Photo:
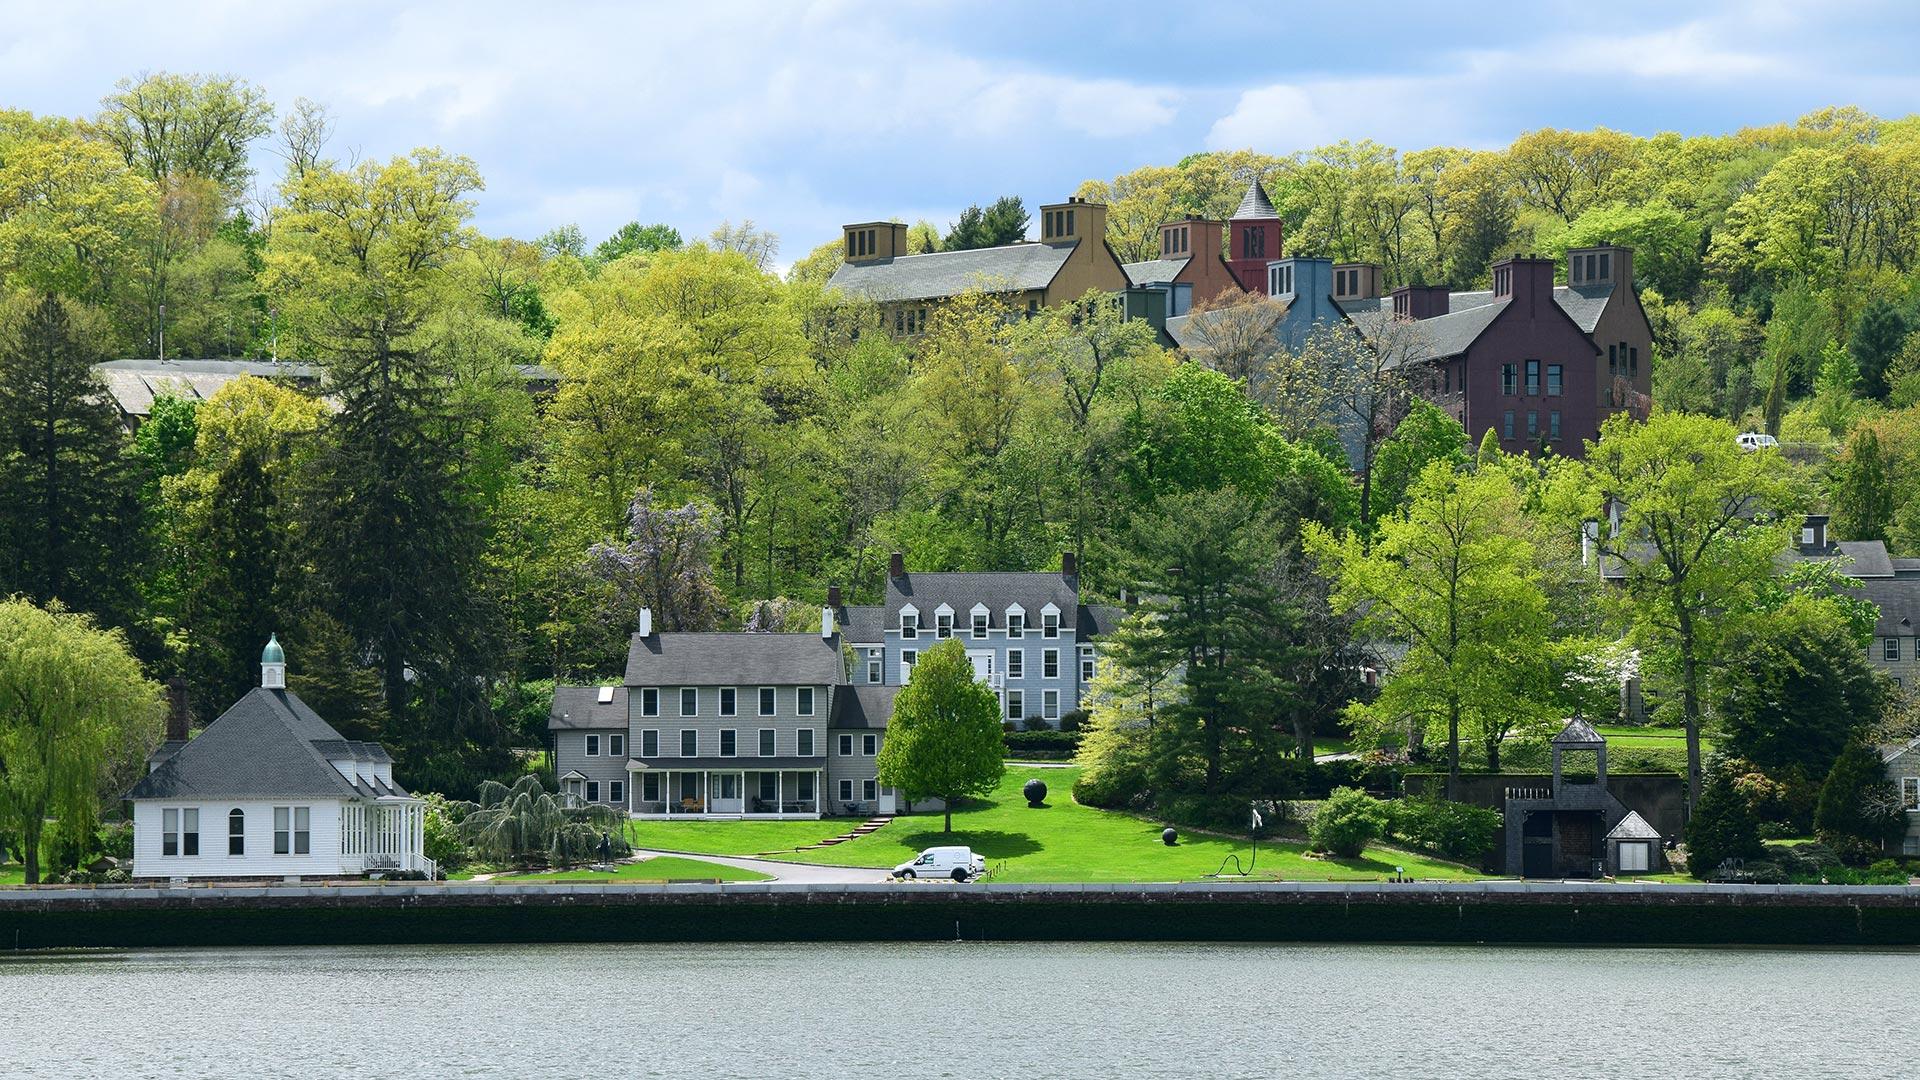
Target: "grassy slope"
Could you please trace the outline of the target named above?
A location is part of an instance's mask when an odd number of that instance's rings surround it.
[[[1168,848],[1159,840],[1163,826],[1127,815],[1088,808],[1072,802],[1069,793],[1077,770],[1009,770],[998,789],[990,798],[970,802],[954,814],[954,834],[945,835],[940,815],[904,816],[869,836],[834,847],[779,857],[848,866],[887,867],[909,860],[926,846],[967,844],[999,869],[993,880],[1014,882],[1191,880],[1216,871],[1229,853],[1248,858],[1248,842],[1181,831],[1180,845]],[[1322,860],[1305,858],[1303,844],[1260,844],[1256,870],[1289,879],[1372,878],[1391,874],[1397,865],[1419,878],[1466,878],[1478,876],[1461,867],[1406,853],[1372,849],[1359,860]],[[1036,774],[1049,785],[1048,806],[1043,809],[1029,809],[1018,789]]]
[[[1606,725],[1599,725],[1595,729],[1608,740],[1609,747],[1668,747],[1685,750],[1685,729],[1676,728]],[[1712,739],[1703,737],[1701,741],[1703,755],[1712,749]]]
[[[630,821],[627,825],[627,840],[636,847],[727,855],[752,855],[767,852],[788,850],[849,832],[862,822],[850,817],[818,820],[784,821]]]
[[[771,876],[753,871],[687,858],[661,856],[639,862],[621,865],[614,873],[586,869],[557,873],[496,878],[501,883],[552,881],[656,881],[670,879],[716,879],[726,881],[751,881],[770,880]]]

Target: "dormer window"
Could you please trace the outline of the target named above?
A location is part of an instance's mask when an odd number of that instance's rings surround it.
[[[977,607],[971,613],[971,629],[973,638],[979,640],[987,638],[989,627],[989,612],[984,608]]]
[[[1269,291],[1271,295],[1279,296],[1292,294],[1294,290],[1293,275],[1293,265],[1282,265],[1270,268],[1269,275]]]
[[[918,612],[914,609],[909,607],[901,609],[900,618],[900,634],[902,638],[909,639],[917,638],[919,626]]]
[[[1511,267],[1496,267],[1493,272],[1493,293],[1496,298],[1511,296],[1512,286],[1512,278]]]
[[[1047,639],[1053,639],[1059,637],[1059,630],[1060,618],[1057,610],[1043,610],[1042,621],[1042,638]]]
[[[954,615],[951,609],[943,604],[935,611],[936,623],[936,638],[942,640],[952,637],[954,622]]]
[[[1015,607],[1009,609],[1006,614],[1007,634],[1009,638],[1023,638],[1025,627],[1025,615],[1022,609]]]

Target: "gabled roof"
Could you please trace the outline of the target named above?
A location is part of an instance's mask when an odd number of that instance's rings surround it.
[[[1895,565],[1888,552],[1884,540],[1840,541],[1836,545],[1839,554],[1847,556],[1853,561],[1841,571],[1847,576],[1861,579],[1876,578],[1892,578],[1895,574]]]
[[[1077,615],[1077,633],[1082,638],[1094,638],[1111,633],[1127,615],[1126,610],[1116,605],[1081,605]]]
[[[835,615],[842,635],[850,644],[878,644],[883,642],[885,637],[885,605],[843,605]]]
[[[863,729],[874,730],[886,728],[892,715],[894,701],[901,687],[892,685],[874,685],[869,684],[843,687],[836,690],[829,725],[830,729]]]
[[[599,699],[603,688],[596,686],[556,686],[549,718],[549,730],[625,728],[629,725],[628,690],[624,687],[608,687],[612,692],[610,701],[602,703]]]
[[[1554,287],[1554,299],[1584,332],[1592,334],[1614,291],[1612,284],[1584,285],[1576,286],[1558,285]],[[1449,306],[1453,312],[1494,303],[1493,293],[1487,289],[1450,293]]]
[[[1050,602],[1059,609],[1062,628],[1074,628],[1079,605],[1077,580],[1055,572],[916,572],[888,580],[885,614],[886,626],[897,626],[900,608],[910,603],[919,611],[923,628],[933,626],[932,614],[943,602],[954,610],[956,633],[969,624],[967,614],[976,603],[987,606],[990,627],[1005,627],[1005,609],[1016,604],[1024,609],[1027,625],[1036,632],[1041,623],[1041,610]]]
[[[320,380],[320,369],[313,364],[291,361],[181,359],[165,361],[133,358],[99,362],[92,367],[123,414],[149,416],[154,398],[165,395],[191,400],[207,400],[230,382],[244,374],[264,379],[288,379],[312,385]],[[555,382],[558,376],[553,370],[539,365],[515,365],[515,369],[528,383]]]
[[[1232,220],[1275,219],[1280,216],[1271,203],[1257,178],[1250,185],[1238,207],[1232,215]]]
[[[140,781],[126,797],[138,799],[352,798],[405,793],[380,782],[370,786],[349,780],[328,762],[328,750],[340,759],[373,760],[371,745],[345,739],[290,691],[254,688]]]
[[[1630,811],[1604,838],[1609,840],[1622,839],[1638,839],[1657,840],[1662,839],[1662,835],[1635,811]]]
[[[1590,724],[1579,716],[1574,716],[1551,741],[1553,745],[1566,746],[1580,746],[1603,745],[1605,740]]]
[[[1190,257],[1168,259],[1164,258],[1123,264],[1122,268],[1128,277],[1129,283],[1136,286],[1174,281],[1190,262]]]
[[[1910,637],[1920,633],[1920,577],[1862,578],[1858,589],[1850,591],[1850,595],[1875,603],[1879,611],[1874,634],[1880,637]]]
[[[1464,353],[1507,307],[1510,301],[1500,300],[1409,323],[1406,342],[1411,354],[1400,358],[1400,362],[1415,362],[1445,358]],[[1335,302],[1335,307],[1345,313],[1362,335],[1371,340],[1378,336],[1386,319],[1390,317],[1390,297],[1368,300]]]
[[[626,686],[820,685],[844,683],[845,675],[839,636],[827,640],[816,634],[714,632],[710,633],[656,633],[644,638],[637,634],[631,637],[625,676]]]
[[[996,292],[1015,292],[1044,289],[1050,285],[1077,245],[1078,241],[1067,243],[1020,243],[998,247],[932,253],[842,264],[829,281],[829,288],[883,302],[946,298],[974,289]]]

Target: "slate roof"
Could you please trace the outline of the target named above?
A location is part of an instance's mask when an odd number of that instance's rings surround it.
[[[1920,558],[1895,558],[1890,559],[1895,576],[1920,575]]]
[[[1841,541],[1836,546],[1840,554],[1848,556],[1854,561],[1842,571],[1848,576],[1863,579],[1872,578],[1892,578],[1895,573],[1895,566],[1882,540],[1865,541]]]
[[[1125,609],[1116,605],[1080,605],[1077,615],[1078,635],[1083,638],[1093,638],[1110,634],[1128,614]]]
[[[599,701],[601,686],[556,686],[548,724],[550,730],[626,728],[630,719],[627,688],[613,687],[612,701],[605,703]]]
[[[1077,580],[1055,572],[914,572],[898,578],[889,578],[885,608],[885,626],[897,626],[899,610],[910,603],[918,610],[923,633],[932,631],[935,611],[943,602],[953,609],[956,634],[971,626],[970,611],[978,603],[988,608],[989,626],[1004,629],[1006,608],[1016,604],[1024,609],[1029,633],[1038,631],[1041,609],[1050,602],[1059,609],[1062,629],[1072,629],[1080,607]]]
[[[1463,353],[1506,308],[1510,301],[1502,300],[1412,322],[1404,343],[1413,350],[1411,355],[1400,358],[1400,362],[1415,362],[1445,358]],[[1377,336],[1383,323],[1390,315],[1390,299],[1380,298],[1363,301],[1336,301],[1335,306],[1344,312],[1363,336],[1372,339]]]
[[[1189,257],[1169,259],[1159,259],[1123,264],[1122,268],[1132,285],[1138,286],[1147,284],[1173,282],[1190,261]]]
[[[1274,219],[1280,217],[1256,178],[1250,185],[1241,202],[1232,216],[1232,220],[1257,219]]]
[[[1864,578],[1853,595],[1872,602],[1878,607],[1879,613],[1875,628],[1875,635],[1881,637],[1913,636],[1920,632],[1920,578],[1888,578]]]
[[[1562,746],[1603,744],[1604,740],[1590,724],[1580,717],[1576,716],[1569,720],[1564,729],[1551,740],[1553,744]]]
[[[1608,833],[1605,839],[1640,839],[1657,840],[1662,839],[1662,835],[1635,811],[1629,811],[1625,817]]]
[[[829,281],[829,288],[882,301],[948,298],[976,287],[995,292],[1014,292],[1048,288],[1077,245],[1077,241],[1069,243],[1020,243],[999,247],[932,253],[842,264]]]
[[[93,367],[116,405],[125,415],[148,416],[156,396],[170,395],[190,400],[206,400],[242,374],[265,379],[288,379],[317,386],[321,375],[319,367],[305,362],[287,361],[182,359],[178,360],[122,359],[96,363]],[[519,374],[528,382],[557,382],[557,373],[540,365],[514,365]]]
[[[836,691],[828,729],[878,730],[886,728],[891,718],[894,702],[900,686],[870,684],[845,687]]]
[[[1595,331],[1598,321],[1614,291],[1614,286],[1610,284],[1573,286],[1557,285],[1554,289],[1554,297],[1559,306],[1589,335]],[[1449,302],[1450,311],[1457,311],[1493,303],[1493,294],[1487,290],[1451,292]]]
[[[879,644],[884,642],[886,608],[882,605],[843,605],[835,615],[842,634],[848,642],[856,644]]]
[[[624,679],[626,686],[780,685],[841,684],[846,680],[840,638],[824,639],[817,634],[760,633],[661,633],[644,637],[632,635]]]
[[[128,799],[360,798],[407,794],[402,790],[380,782],[350,781],[329,763],[327,753],[344,760],[390,761],[383,747],[347,740],[289,691],[254,688],[134,786]]]

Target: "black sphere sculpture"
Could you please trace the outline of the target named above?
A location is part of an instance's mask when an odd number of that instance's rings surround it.
[[[1022,788],[1023,795],[1027,800],[1031,808],[1042,808],[1048,792],[1045,782],[1037,778],[1027,780]]]
[[[1171,827],[1164,829],[1161,835],[1164,844],[1168,846],[1175,846],[1177,843],[1177,831]]]

